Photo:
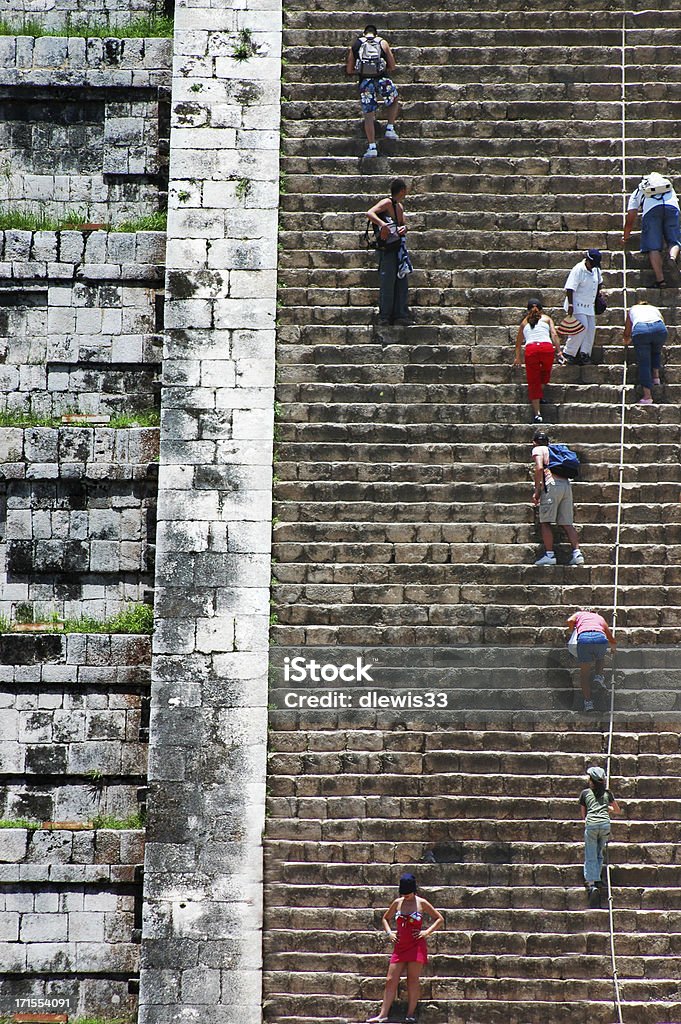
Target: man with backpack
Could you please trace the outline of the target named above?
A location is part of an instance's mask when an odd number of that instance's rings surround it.
[[[572,556],[569,565],[584,565],[584,558],[579,546],[579,539],[573,523],[572,479],[578,475],[579,459],[566,445],[550,445],[549,436],[543,431],[539,430],[534,433],[532,454],[534,475],[533,505],[539,508],[539,519],[542,538],[545,548],[545,554],[535,561],[535,565],[549,566],[557,564],[553,541],[553,526],[559,526],[563,528],[572,547]]]
[[[404,201],[407,191],[407,184],[400,178],[391,181],[391,195],[379,201],[366,214],[368,220],[373,225],[379,261],[379,323],[383,325],[394,324],[408,326],[413,323],[408,307],[408,287],[407,276],[411,268],[405,240],[407,230],[404,212]]]
[[[628,204],[622,239],[623,244],[627,242],[636,221],[639,210],[642,210],[640,252],[648,254],[651,267],[655,276],[656,287],[663,288],[667,286],[664,276],[663,261],[663,249],[669,245],[669,259],[675,264],[681,250],[681,234],[679,201],[670,180],[655,171],[643,178],[631,195]]]
[[[392,80],[384,73],[391,72],[396,66],[396,61],[388,43],[378,35],[376,26],[369,24],[348,50],[346,62],[346,71],[348,75],[359,75],[360,98],[368,147],[364,154],[365,158],[378,157],[375,133],[375,112],[381,104],[387,107],[387,117],[388,121],[384,137],[389,140],[399,140],[394,126],[398,111],[398,91]]]

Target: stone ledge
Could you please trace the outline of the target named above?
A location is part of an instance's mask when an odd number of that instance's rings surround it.
[[[0,85],[81,86],[114,87],[133,84],[133,71],[137,78],[137,84],[152,84],[150,76],[155,75],[157,85],[170,86],[173,40],[169,38],[117,38],[40,36],[0,36]]]
[[[119,232],[78,230],[55,231],[7,229],[0,232],[0,274],[7,278],[26,279],[30,277],[64,277],[63,271],[56,273],[56,267],[74,266],[70,277],[86,278],[90,276],[96,279],[153,280],[162,285],[165,260],[166,234],[162,231]]]
[[[73,881],[97,881],[111,879],[111,865],[137,866],[143,862],[145,830],[54,830],[13,828],[0,830],[0,881],[30,880],[30,865],[71,865],[75,866],[92,865],[94,869],[87,873],[87,878],[75,871]],[[18,872],[19,864],[29,866],[28,872]],[[12,868],[17,868],[16,879],[10,877]],[[43,877],[37,872],[35,881],[44,881]],[[71,880],[65,875],[58,880],[65,882]]]
[[[27,466],[45,465],[51,467],[56,464],[59,468],[58,476],[70,479],[88,478],[118,480],[148,478],[151,463],[155,474],[159,450],[159,427],[139,427],[117,428],[106,427],[65,426],[61,427],[0,427],[0,478],[13,479],[24,478]]]

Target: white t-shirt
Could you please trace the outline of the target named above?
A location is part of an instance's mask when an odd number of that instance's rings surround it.
[[[648,323],[663,322],[662,316],[658,308],[651,304],[646,303],[644,304],[636,304],[631,307],[629,311],[629,317],[633,327],[640,323]]]
[[[638,210],[642,208],[642,215],[645,216],[650,210],[662,205],[670,206],[679,209],[679,200],[673,188],[662,196],[656,197],[647,197],[639,185],[632,193],[629,199],[627,209],[630,210]]]
[[[592,316],[594,315],[594,304],[597,292],[603,280],[600,268],[595,265],[591,271],[586,269],[585,260],[583,260],[573,267],[564,285],[565,290],[573,290],[573,311]],[[569,304],[567,297],[564,302],[564,308],[567,312]]]
[[[552,343],[549,318],[544,313],[534,327],[528,323],[524,326],[523,330],[524,344],[525,346],[537,343]]]
[[[538,455],[541,459],[541,462],[544,468],[544,482],[547,486],[555,482],[553,475],[548,467],[550,456],[548,446],[544,445],[533,447],[532,452],[533,461]]]

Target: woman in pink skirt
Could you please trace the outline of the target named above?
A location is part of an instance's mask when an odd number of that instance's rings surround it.
[[[379,1015],[368,1019],[373,1024],[383,1024],[388,1021],[388,1013],[397,993],[400,978],[407,972],[408,1006],[405,1024],[415,1024],[415,1013],[420,993],[420,978],[423,967],[427,961],[427,951],[426,938],[444,924],[444,918],[428,901],[416,895],[416,880],[414,874],[405,874],[400,878],[399,889],[400,896],[394,901],[383,916],[382,923],[387,934],[394,943],[394,950],[390,960],[383,1001]],[[433,921],[426,930],[422,930],[424,914]],[[394,917],[395,931],[390,925]]]

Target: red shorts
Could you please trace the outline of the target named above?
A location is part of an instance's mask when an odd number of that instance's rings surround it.
[[[530,343],[525,348],[525,363],[528,391],[530,401],[542,399],[544,391],[544,386],[550,381],[551,371],[554,362],[555,352],[554,346],[550,342]]]

